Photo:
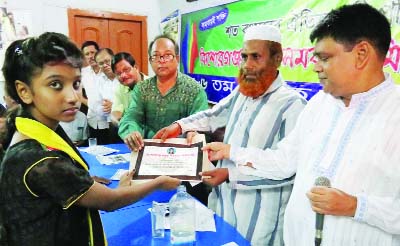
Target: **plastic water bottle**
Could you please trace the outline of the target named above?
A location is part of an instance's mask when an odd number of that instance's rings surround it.
[[[177,190],[177,193],[170,199],[169,204],[170,215],[169,216],[170,220],[171,236],[171,244],[176,245],[193,245],[196,239],[195,232],[195,202],[194,198],[189,195],[186,191],[186,186],[180,185]]]

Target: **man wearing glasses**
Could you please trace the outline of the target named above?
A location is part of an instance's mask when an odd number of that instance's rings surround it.
[[[143,81],[149,77],[140,72],[135,60],[133,56],[126,52],[121,52],[116,54],[115,54],[111,62],[111,67],[113,72],[114,72],[120,83],[116,89],[114,96],[114,101],[112,106],[111,115],[111,119],[114,124],[118,125],[121,118],[124,112],[128,108],[131,98],[130,93],[138,82]]]
[[[93,89],[93,96],[88,98],[88,103],[89,107],[87,115],[90,135],[90,137],[97,137],[97,144],[110,144],[118,141],[116,130],[111,128],[110,124],[111,120],[110,114],[112,105],[114,98],[114,91],[119,83],[111,68],[111,60],[113,56],[113,51],[108,48],[103,48],[96,52],[94,59],[100,68],[101,73],[96,77],[95,86]]]
[[[139,151],[143,146],[143,138],[147,139],[153,137],[157,131],[177,120],[208,108],[208,103],[206,94],[203,88],[192,78],[182,73],[178,72],[179,52],[179,48],[175,40],[166,35],[159,35],[150,44],[148,50],[150,62],[153,70],[156,75],[138,84],[133,90],[131,94],[131,101],[120,122],[119,127],[119,135],[132,151]]]

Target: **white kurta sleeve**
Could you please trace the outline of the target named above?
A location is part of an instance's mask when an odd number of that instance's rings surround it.
[[[294,104],[292,110],[289,109],[286,118],[286,125],[289,128],[286,132],[287,136],[284,138],[277,144],[276,149],[268,149],[264,150],[259,148],[250,147],[242,148],[235,146],[231,146],[230,155],[230,160],[234,162],[237,167],[245,165],[248,163],[252,163],[252,171],[246,173],[256,176],[276,180],[286,179],[292,176],[296,173],[297,166],[296,157],[298,154],[298,147],[302,138],[303,128],[309,122],[304,122],[304,119],[307,119],[306,112],[301,110],[304,108],[297,104]]]
[[[233,106],[235,100],[239,93],[236,88],[230,95],[226,97],[217,104],[212,108],[204,111],[199,112],[195,114],[177,121],[177,122],[181,127],[183,133],[190,131],[196,131],[213,132],[217,129],[221,127],[226,126],[228,120],[229,114],[232,109],[232,104]]]
[[[384,197],[372,196],[358,195],[357,198],[357,206],[356,213],[354,219],[377,227],[383,230],[388,233],[400,235],[400,197]]]

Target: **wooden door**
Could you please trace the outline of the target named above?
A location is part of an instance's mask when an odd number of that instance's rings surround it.
[[[108,47],[109,43],[109,34],[108,21],[103,19],[94,18],[78,16],[75,20],[76,30],[80,30],[79,31],[73,40],[75,41],[79,48],[82,43],[88,40],[92,40],[97,42],[100,47]]]
[[[80,47],[83,42],[87,40],[92,40],[97,42],[101,48],[111,48],[115,53],[123,51],[132,54],[135,59],[140,70],[146,74],[148,73],[147,37],[147,26],[146,17],[106,12],[95,12],[73,9],[68,9],[69,29],[69,37]]]
[[[109,22],[109,28],[113,31],[113,35],[109,37],[109,41],[110,47],[115,47],[112,49],[116,52],[120,52],[123,51],[130,50],[133,57],[141,57],[141,42],[138,42],[138,40],[142,40],[141,29],[142,28],[141,23],[129,21],[111,20]],[[147,59],[145,64],[147,65]]]

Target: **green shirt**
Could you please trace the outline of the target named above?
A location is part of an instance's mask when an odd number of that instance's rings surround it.
[[[160,93],[157,87],[157,80],[155,76],[149,79],[143,81],[137,84],[131,93],[131,101],[129,107],[125,112],[119,124],[119,136],[123,139],[132,132],[136,131],[140,132],[145,139],[152,138],[158,130],[180,119],[188,116],[200,111],[208,109],[208,105],[207,96],[203,88],[192,78],[179,72],[178,73],[176,84],[163,97]]]
[[[129,87],[119,83],[114,93],[114,100],[112,106],[112,112],[114,111],[118,111],[122,113],[128,108],[130,101],[131,97],[130,96],[130,92],[132,91]],[[140,73],[141,77],[142,80],[147,79],[148,79],[148,76],[147,76],[142,73]]]

